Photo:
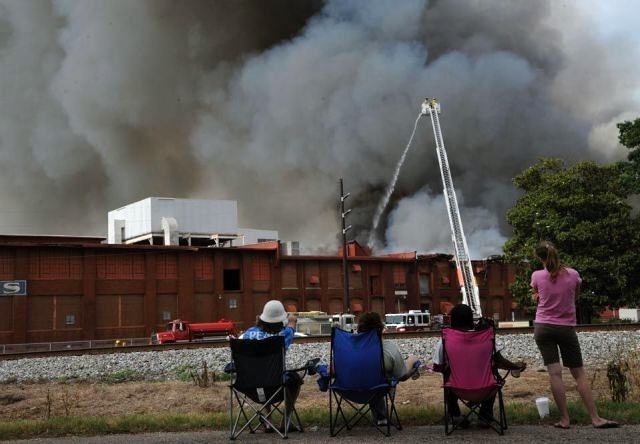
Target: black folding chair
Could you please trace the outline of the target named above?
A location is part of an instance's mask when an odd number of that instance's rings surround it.
[[[225,370],[232,375],[230,390],[230,439],[234,440],[247,429],[252,434],[262,426],[276,433],[282,438],[287,438],[288,431],[292,428],[300,432],[304,431],[297,412],[287,392],[287,385],[301,384],[301,378],[296,372],[312,372],[317,360],[308,362],[303,368],[286,371],[284,337],[274,336],[263,340],[252,340],[230,339],[232,362]],[[234,416],[234,404],[238,405],[238,412]],[[284,427],[280,431],[280,423]]]

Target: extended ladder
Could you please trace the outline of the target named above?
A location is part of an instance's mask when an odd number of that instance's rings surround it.
[[[458,281],[460,285],[464,303],[470,306],[476,319],[482,316],[478,289],[473,271],[467,243],[464,233],[455,191],[450,170],[439,122],[440,104],[434,99],[426,98],[422,105],[422,115],[430,114],[435,140],[438,159],[443,184],[446,207],[452,232],[452,240],[454,245],[455,257],[457,268]]]

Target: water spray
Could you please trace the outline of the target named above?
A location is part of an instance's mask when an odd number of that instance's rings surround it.
[[[395,189],[399,174],[404,163],[409,150],[412,144],[413,139],[415,135],[420,118],[428,114],[428,108],[427,99],[422,103],[421,111],[418,115],[415,121],[412,133],[406,146],[397,164],[392,178],[378,206],[374,215],[372,226],[367,244],[369,248],[374,247],[374,243],[376,239],[376,231],[381,218],[389,203],[391,197]]]

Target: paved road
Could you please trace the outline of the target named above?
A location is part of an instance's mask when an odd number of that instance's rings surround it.
[[[590,427],[574,427],[569,430],[560,430],[547,426],[512,426],[502,437],[490,430],[470,429],[456,432],[445,438],[443,426],[415,427],[407,427],[403,431],[394,433],[390,439],[370,428],[358,428],[347,433],[340,434],[338,438],[329,438],[326,428],[301,434],[293,433],[287,442],[306,443],[342,443],[359,444],[367,442],[401,443],[416,442],[434,443],[444,441],[460,443],[514,443],[523,444],[531,442],[541,443],[590,442],[599,444],[604,443],[625,443],[640,442],[640,424],[617,429],[597,430]],[[171,433],[131,435],[114,435],[86,438],[65,438],[10,441],[11,443],[30,444],[143,444],[156,444],[229,442],[227,432],[190,432],[188,433]],[[264,443],[281,441],[271,434],[256,433],[255,435],[244,435],[238,440],[245,443]]]

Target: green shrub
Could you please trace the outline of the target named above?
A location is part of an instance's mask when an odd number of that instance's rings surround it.
[[[185,382],[189,382],[192,381],[192,374],[197,368],[193,365],[189,364],[185,364],[175,368],[174,372],[178,380]]]
[[[144,379],[142,373],[136,370],[130,369],[123,369],[110,374],[105,375],[101,378],[102,382],[110,384],[114,384],[121,383],[129,381],[135,381]]]

